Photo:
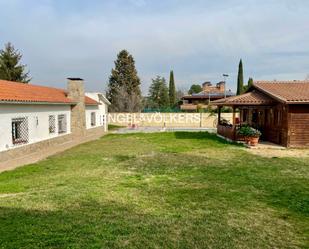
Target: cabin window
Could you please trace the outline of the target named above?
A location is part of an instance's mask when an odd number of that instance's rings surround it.
[[[12,119],[12,141],[14,145],[17,144],[24,144],[28,143],[28,119],[27,117],[24,117],[20,118],[16,118]]]
[[[95,126],[96,124],[96,113],[95,112],[91,112],[91,126]]]
[[[277,125],[280,125],[282,121],[282,113],[283,112],[279,111],[277,113]]]
[[[248,110],[247,109],[243,109],[243,110],[242,114],[243,112],[242,122],[246,123],[248,118]]]
[[[258,117],[258,112],[257,111],[253,111],[252,116],[252,123],[257,123]]]
[[[62,134],[67,132],[67,124],[66,115],[64,114],[60,114],[62,115],[58,115],[58,134]]]
[[[54,134],[56,131],[56,119],[55,115],[50,115],[49,118],[49,132],[50,134]]]
[[[273,124],[276,126],[280,125],[281,123],[281,112],[280,110],[276,110],[275,112],[274,110],[274,115],[272,116],[274,116],[273,120]]]
[[[265,124],[268,125],[269,119],[269,115],[270,115],[268,110],[265,110]]]
[[[272,109],[270,109],[269,114],[269,123],[271,126],[274,122],[274,110]]]

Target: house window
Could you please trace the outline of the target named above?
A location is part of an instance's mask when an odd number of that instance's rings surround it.
[[[104,127],[105,123],[105,115],[102,115],[102,124]]]
[[[28,118],[26,117],[22,117],[24,118],[16,118],[12,119],[12,141],[14,145],[17,144],[24,144],[28,143]]]
[[[60,115],[58,115],[58,134],[62,134],[67,132],[67,124],[66,115],[62,114]]]
[[[54,134],[56,131],[56,119],[55,115],[50,115],[49,118],[49,132],[50,134]]]
[[[91,126],[95,126],[96,124],[96,113],[95,112],[91,112]]]

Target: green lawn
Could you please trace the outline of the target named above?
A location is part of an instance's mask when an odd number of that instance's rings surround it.
[[[114,135],[107,135],[99,140],[81,145],[36,164],[0,174],[0,248],[176,248],[308,248],[309,226],[309,160],[304,158],[264,158],[250,154],[241,147],[229,144],[207,133],[194,133],[178,132],[172,133]]]

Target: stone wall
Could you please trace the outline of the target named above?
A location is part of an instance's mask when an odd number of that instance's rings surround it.
[[[108,123],[110,124],[122,126],[130,126],[131,124],[135,124],[142,127],[175,127],[198,128],[216,128],[218,118],[217,115],[209,115],[209,113],[109,113],[108,117],[109,117]],[[221,117],[228,120],[228,121],[232,122],[232,113],[222,113]]]
[[[25,164],[32,163],[36,162],[56,153],[63,151],[79,144],[99,138],[106,133],[103,126],[85,131],[85,134],[82,136],[77,136],[74,134],[70,134],[46,140],[32,144],[27,145],[6,151],[0,152],[0,172],[5,170],[14,168]]]

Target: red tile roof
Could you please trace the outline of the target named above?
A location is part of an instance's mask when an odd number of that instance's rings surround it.
[[[0,102],[33,102],[48,103],[71,104],[75,104],[71,99],[67,97],[67,93],[66,90],[49,87],[34,85],[30,84],[26,84],[15,82],[10,81],[0,80]],[[85,105],[98,105],[98,102],[86,96],[85,97]]]
[[[271,104],[277,101],[288,104],[309,104],[309,81],[255,81],[252,89],[248,92],[244,94],[238,96],[212,101],[213,104],[222,105],[266,105]]]
[[[225,99],[221,99],[214,101],[210,102],[217,105],[243,105],[268,105],[273,103],[274,102],[272,98],[260,92],[254,90],[252,91],[241,95],[230,97]]]
[[[255,81],[254,83],[254,87],[259,90],[272,97],[278,100],[279,101],[290,104],[297,103],[309,103],[309,81]]]

